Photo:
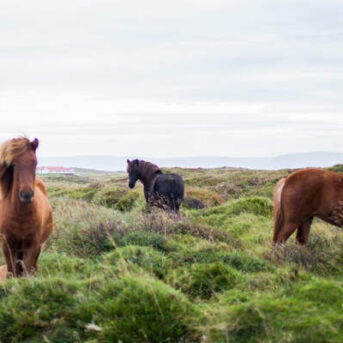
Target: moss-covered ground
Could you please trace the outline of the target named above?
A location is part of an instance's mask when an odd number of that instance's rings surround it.
[[[274,248],[271,243],[272,233],[272,191],[277,180],[288,174],[291,170],[261,171],[223,168],[210,170],[198,169],[172,169],[182,175],[186,183],[187,197],[201,202],[203,209],[197,209],[191,200],[183,207],[179,218],[156,210],[150,212],[146,209],[140,184],[133,190],[128,190],[126,174],[113,174],[86,176],[56,176],[44,178],[54,210],[55,218],[55,231],[46,244],[39,260],[39,271],[36,277],[8,280],[0,285],[0,343],[19,342],[133,342],[203,342],[343,342],[343,230],[316,220],[311,231],[309,245],[305,248],[299,247],[292,236],[285,248]]]

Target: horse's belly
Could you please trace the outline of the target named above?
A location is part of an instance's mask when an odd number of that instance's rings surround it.
[[[324,215],[319,215],[318,217],[334,225],[341,227],[343,227],[343,201],[339,201],[326,216]]]

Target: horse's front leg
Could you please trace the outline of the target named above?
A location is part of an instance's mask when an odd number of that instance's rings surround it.
[[[35,272],[39,271],[38,270],[38,263],[37,265],[38,259],[41,251],[41,247],[40,245],[37,251],[36,257],[35,258],[33,267]]]
[[[23,265],[24,273],[27,275],[31,275],[36,273],[37,269],[37,261],[40,253],[41,247],[38,243],[33,243],[26,247],[24,254],[23,261]]]
[[[7,268],[7,274],[11,276],[16,276],[16,252],[11,248],[6,239],[7,238],[4,238],[2,244],[4,254],[6,262]]]

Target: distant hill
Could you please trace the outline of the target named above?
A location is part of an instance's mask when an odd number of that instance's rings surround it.
[[[281,155],[276,157],[242,158],[205,156],[165,158],[140,158],[151,161],[163,167],[206,168],[229,167],[238,167],[256,169],[262,169],[273,170],[286,168],[319,167],[328,167],[337,164],[343,163],[343,153],[323,152],[312,152],[306,153]],[[107,171],[124,171],[126,168],[126,157],[110,156],[90,156],[48,157],[39,157],[39,164],[42,166],[61,166],[88,169]],[[128,157],[132,159],[136,157]]]

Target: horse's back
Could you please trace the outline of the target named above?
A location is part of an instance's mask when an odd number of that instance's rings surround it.
[[[47,195],[47,191],[45,185],[41,179],[37,178],[36,179],[36,188],[37,186],[46,197]]]
[[[37,203],[38,210],[42,219],[41,239],[43,243],[51,234],[53,230],[53,214],[52,207],[48,198],[46,188],[42,180],[37,178],[36,181],[36,195],[35,195]]]
[[[314,168],[308,168],[291,173],[286,179],[282,192],[282,202],[285,207],[289,209],[288,213],[295,212],[292,217],[301,213],[305,216],[310,216],[317,215],[321,217],[328,216],[336,205],[338,201],[343,200],[343,176],[326,170]]]
[[[323,193],[337,188],[337,185],[342,184],[343,186],[343,175],[338,174],[333,172],[322,169],[314,168],[307,168],[292,173],[286,178],[284,188],[284,192],[288,190],[292,189],[297,192],[300,190],[307,192],[304,194],[315,193]]]
[[[183,180],[181,176],[177,174],[160,174],[156,179],[154,185],[154,192],[165,195],[173,195],[178,198],[183,198],[184,194],[184,184]]]

